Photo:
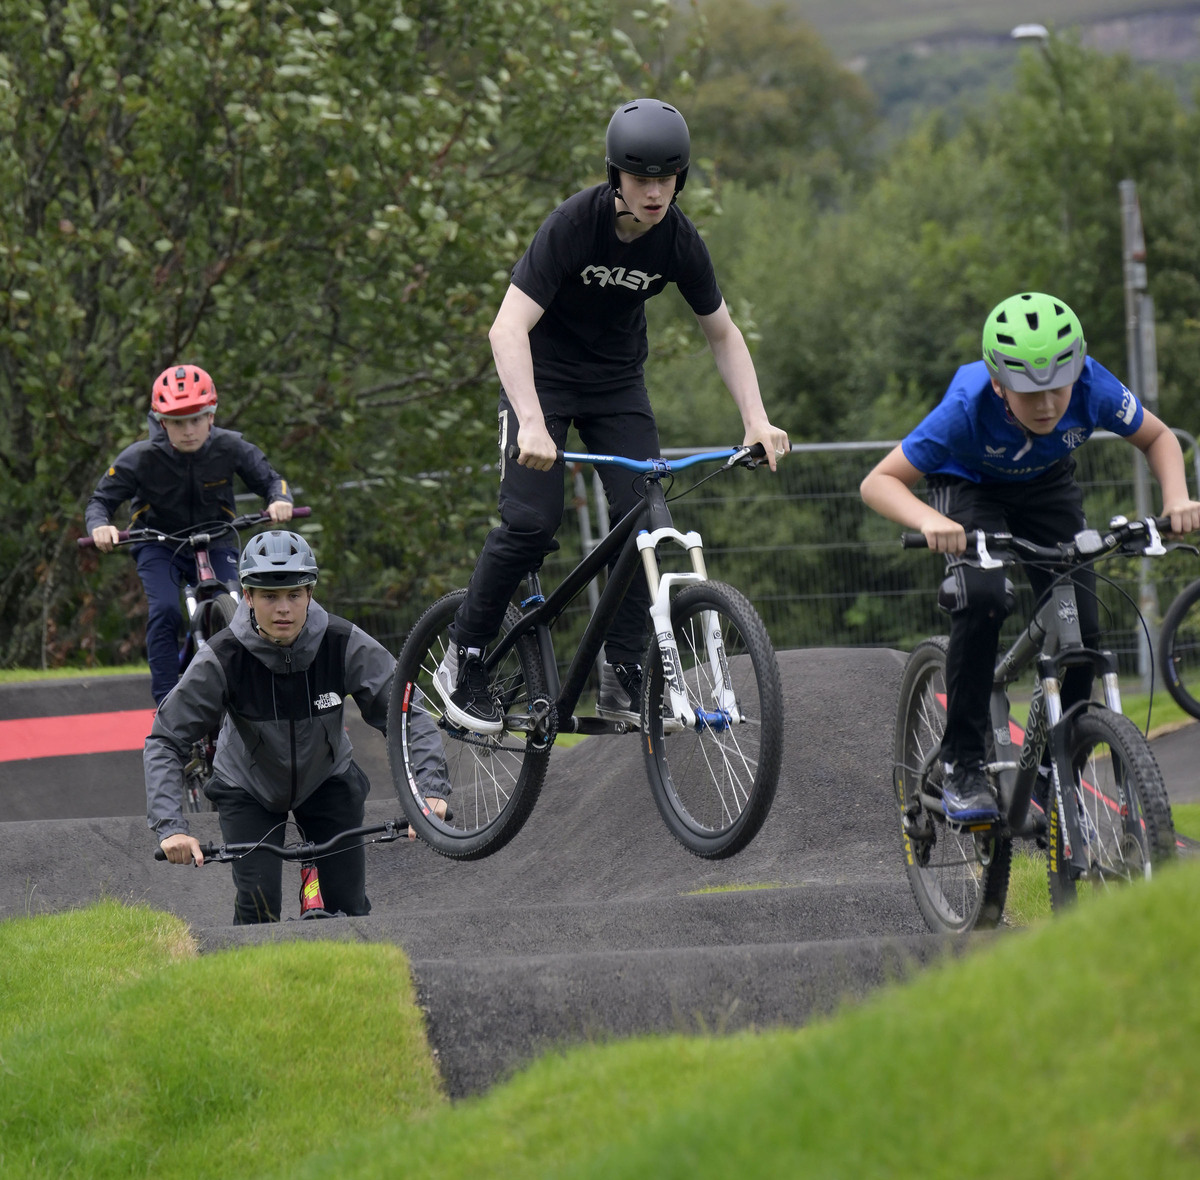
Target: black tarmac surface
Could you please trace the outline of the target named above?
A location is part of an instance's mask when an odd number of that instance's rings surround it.
[[[337,938],[398,943],[407,953],[450,1095],[477,1093],[549,1048],[640,1033],[714,1031],[799,1025],[945,951],[948,943],[926,932],[903,873],[890,780],[890,734],[903,655],[885,650],[812,649],[780,653],[788,722],[783,774],[773,811],[755,842],[731,860],[711,862],[693,857],[668,834],[651,799],[636,738],[600,737],[553,753],[544,791],[523,831],[504,850],[482,861],[460,864],[408,840],[368,849],[369,917],[235,929],[228,866],[185,868],[156,862],[144,818],[140,752],[0,764],[0,805],[10,821],[0,823],[0,917],[58,911],[107,895],[175,912],[190,923],[204,951],[281,938]],[[1200,798],[1199,726],[1154,742],[1173,800]],[[53,711],[71,713],[142,707],[149,698],[144,677],[119,685],[106,678],[59,692]],[[374,784],[368,819],[397,816],[383,739],[355,717],[349,723],[359,758]],[[34,692],[0,688],[0,719],[35,715]],[[217,837],[215,816],[201,815],[192,829],[202,839]],[[285,882],[298,889],[298,869],[285,864]],[[729,885],[761,887],[730,892],[700,892]],[[124,705],[121,693],[145,697]]]

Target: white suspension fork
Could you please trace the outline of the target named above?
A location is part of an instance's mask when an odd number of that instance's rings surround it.
[[[637,540],[650,593],[650,612],[663,665],[664,680],[668,690],[671,715],[674,720],[690,729],[708,725],[723,729],[726,718],[735,724],[741,720],[732,689],[717,611],[703,611],[701,618],[713,690],[713,700],[690,702],[682,675],[678,646],[670,616],[670,596],[674,586],[707,581],[702,538],[695,530],[684,534],[673,528],[662,528],[652,532],[642,531]],[[688,552],[693,568],[691,573],[660,573],[656,546],[665,541],[672,542]]]

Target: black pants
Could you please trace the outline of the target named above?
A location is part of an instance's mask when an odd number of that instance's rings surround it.
[[[483,648],[498,634],[507,606],[525,574],[538,569],[552,547],[563,516],[565,464],[558,463],[548,472],[537,472],[504,459],[504,447],[517,441],[518,422],[508,402],[502,398],[500,408],[501,482],[499,496],[500,525],[489,533],[469,584],[467,596],[455,619],[455,640],[463,646]],[[659,442],[655,420],[644,389],[621,396],[615,403],[623,408],[613,411],[614,398],[597,397],[594,409],[589,399],[561,400],[557,408],[543,409],[547,430],[561,449],[573,423],[589,452],[641,459],[659,456]],[[606,658],[611,662],[641,662],[648,632],[649,590],[641,577],[634,580],[606,635]],[[617,466],[600,466],[600,471],[613,523],[641,501],[635,474]]]
[[[370,780],[353,761],[344,775],[331,777],[291,812],[305,839],[322,844],[344,830],[361,825]],[[231,863],[236,891],[234,924],[248,924],[279,921],[282,903],[282,862],[269,852],[256,852]],[[265,839],[269,843],[283,844],[288,813],[271,812],[246,791],[213,778],[205,792],[217,807],[225,843],[247,843]],[[352,846],[317,861],[321,891],[327,911],[359,916],[369,914],[371,906],[365,892],[365,852],[362,846]]]
[[[952,762],[983,760],[989,721],[989,701],[1001,629],[1005,616],[1005,569],[981,570],[950,558],[947,562],[947,575],[955,581],[947,663],[947,722],[942,744],[943,759]],[[1074,478],[1075,462],[1070,457],[1039,477],[1025,482],[977,484],[943,475],[929,480],[931,505],[969,530],[1005,531],[1045,546],[1069,540],[1085,526],[1081,491]],[[1097,647],[1100,633],[1094,573],[1089,569],[1074,574],[1082,638],[1087,647]],[[1076,666],[1067,671],[1062,682],[1063,709],[1091,695],[1093,675],[1090,667]],[[1054,574],[1026,565],[1026,573],[1038,602],[1053,582]]]

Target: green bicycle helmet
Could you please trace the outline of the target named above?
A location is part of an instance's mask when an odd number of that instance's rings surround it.
[[[1080,321],[1065,303],[1048,294],[1033,292],[1024,292],[1005,299],[986,318],[982,338],[983,357],[992,375],[1004,388],[1019,393],[1032,393],[1073,384],[1082,370],[1087,350]]]
[[[318,579],[318,567],[310,545],[299,535],[290,531],[272,530],[254,536],[246,545],[239,561],[239,577],[243,587],[270,589],[285,589],[314,585]]]

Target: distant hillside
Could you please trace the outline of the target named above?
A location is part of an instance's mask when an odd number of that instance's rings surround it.
[[[1018,5],[987,0],[783,0],[816,30],[842,60],[922,42],[942,44],[948,41],[975,42],[1006,38],[1016,24],[1035,21],[1060,31],[1078,26],[1085,41],[1109,52],[1123,51],[1143,60],[1178,60],[1200,57],[1200,4],[1195,0],[1038,0]]]

